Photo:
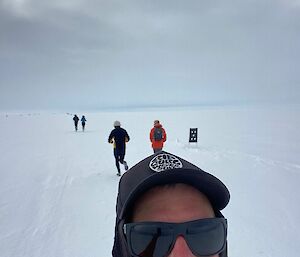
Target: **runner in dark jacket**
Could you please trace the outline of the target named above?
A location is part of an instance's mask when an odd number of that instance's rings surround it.
[[[78,129],[78,123],[79,119],[77,115],[75,114],[73,118],[74,123],[75,127],[75,131],[79,130]]]
[[[119,163],[123,164],[126,171],[127,169],[128,171],[128,166],[126,161],[124,160],[126,149],[126,144],[130,139],[129,135],[125,129],[121,128],[121,124],[118,120],[114,122],[114,127],[115,127],[111,132],[108,139],[108,142],[114,144],[114,154],[116,166],[118,171],[117,175],[121,176],[121,172]]]
[[[86,130],[85,129],[85,124],[87,120],[86,119],[84,115],[83,115],[81,119],[82,127],[82,131]]]

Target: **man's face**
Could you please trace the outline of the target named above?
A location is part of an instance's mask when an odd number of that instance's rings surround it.
[[[156,187],[146,192],[136,203],[133,209],[133,213],[132,222],[156,221],[163,222],[169,222],[180,223],[200,219],[215,217],[213,209],[206,196],[193,187],[185,184],[176,184],[174,185],[169,185],[160,187]],[[181,235],[177,237],[174,247],[168,257],[196,257],[189,248],[185,240]],[[219,255],[214,255],[210,257],[216,257]]]

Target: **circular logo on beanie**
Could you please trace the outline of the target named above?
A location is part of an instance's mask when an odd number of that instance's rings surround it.
[[[165,170],[172,169],[182,168],[183,166],[181,161],[176,157],[172,155],[163,153],[165,154],[159,154],[152,159],[149,164],[150,169],[154,170],[152,171],[160,172]]]

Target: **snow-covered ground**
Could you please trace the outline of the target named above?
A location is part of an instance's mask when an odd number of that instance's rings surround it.
[[[300,184],[300,106],[272,106],[164,109],[78,113],[81,118],[82,113],[87,117],[86,131],[74,132],[72,116],[62,112],[52,113],[0,113],[0,257],[98,257],[111,256],[114,228],[116,195],[119,178],[116,174],[112,152],[112,146],[106,142],[114,120],[119,119],[132,138],[127,147],[126,161],[131,166],[152,153],[148,137],[154,119],[160,119],[168,134],[165,150],[182,157],[220,178],[228,187],[231,193],[231,201],[223,212],[229,221],[229,257],[236,257],[270,257],[298,256],[300,249]],[[190,127],[199,127],[199,144],[188,144],[188,136]]]

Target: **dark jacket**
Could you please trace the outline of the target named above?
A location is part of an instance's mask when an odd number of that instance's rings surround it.
[[[126,141],[127,143],[130,139],[130,138],[126,130],[120,127],[114,127],[116,128],[112,130],[109,136],[108,141],[110,143],[114,143],[114,148],[116,148],[118,150],[124,151],[126,146]]]
[[[76,114],[73,118],[73,120],[75,123],[76,125],[78,123],[79,119],[77,115]]]

